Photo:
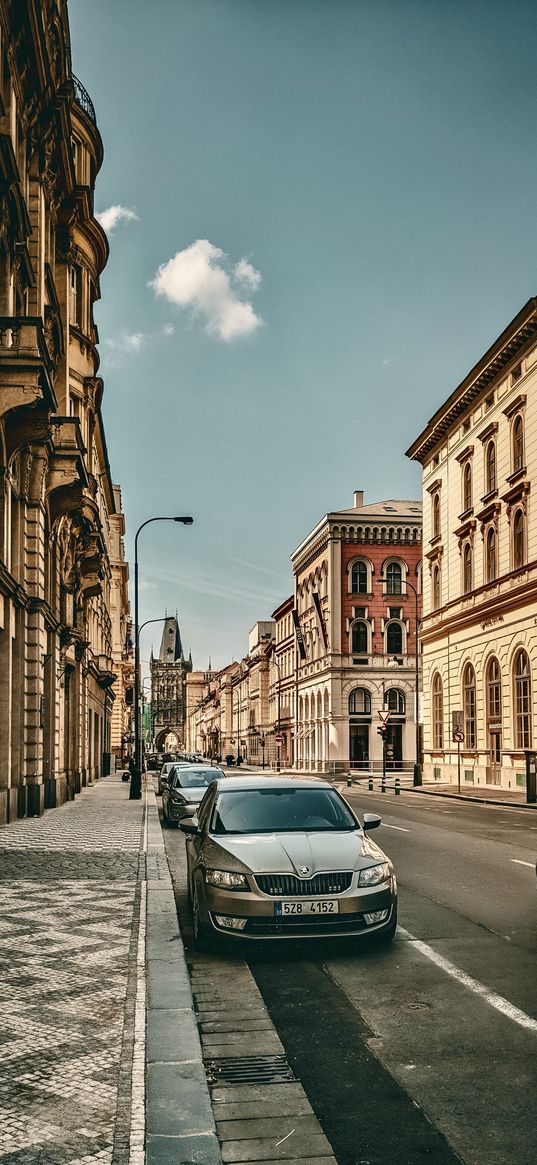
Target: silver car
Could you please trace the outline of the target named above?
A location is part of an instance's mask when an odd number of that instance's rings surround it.
[[[226,778],[223,769],[206,765],[201,765],[177,763],[168,775],[168,781],[163,786],[162,797],[163,820],[166,825],[177,826],[182,819],[195,816],[208,787],[217,777]]]
[[[393,865],[368,834],[382,823],[379,815],[365,814],[362,826],[342,796],[326,781],[306,779],[226,776],[213,782],[206,792],[196,817],[179,825],[187,837],[188,886],[192,904],[195,939],[199,945],[218,935],[254,940],[375,935],[387,941],[392,940],[397,925],[397,889]]]

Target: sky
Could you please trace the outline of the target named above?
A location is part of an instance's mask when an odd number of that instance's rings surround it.
[[[327,511],[350,507],[354,489],[364,489],[365,501],[421,497],[420,473],[404,453],[436,409],[537,289],[535,203],[537,184],[535,56],[537,5],[521,0],[237,0],[69,0],[73,69],[92,96],[106,152],[94,203],[109,234],[110,257],[95,310],[105,390],[103,407],[113,478],[122,485],[130,561],[136,527],[153,515],[193,514],[194,526],[154,523],[139,536],[140,622],[178,611],[183,643],[197,668],[221,666],[246,654],[248,631],[293,591],[289,555]],[[158,625],[142,633],[142,660],[161,642]]]

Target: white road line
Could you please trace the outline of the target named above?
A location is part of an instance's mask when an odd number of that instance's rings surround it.
[[[519,864],[525,866],[527,866],[533,869],[535,868],[535,863],[523,861],[523,860],[514,859],[510,859],[511,862],[515,864]]]
[[[438,967],[499,1012],[520,1026],[537,1033],[537,1020],[529,1016],[507,1000],[489,989],[444,957],[439,954],[431,947],[414,936],[403,928],[399,927],[397,932],[411,942],[416,949]]]
[[[382,827],[387,828],[393,829],[404,832],[411,832],[409,829],[389,824],[384,821],[382,821]]]

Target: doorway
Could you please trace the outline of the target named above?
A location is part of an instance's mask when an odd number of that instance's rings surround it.
[[[386,739],[386,769],[393,770],[401,769],[403,764],[403,749],[402,745],[403,739],[403,724],[391,721],[388,721]]]
[[[367,769],[369,766],[369,723],[351,723],[350,724],[349,754],[350,758],[350,767],[356,769]]]

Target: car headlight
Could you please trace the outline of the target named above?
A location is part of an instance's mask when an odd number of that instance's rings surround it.
[[[360,871],[358,881],[358,886],[373,886],[389,880],[391,871],[389,863],[383,863],[366,868]]]
[[[248,889],[248,883],[246,878],[243,874],[234,872],[216,869],[207,869],[205,875],[207,883],[220,888],[231,889]]]
[[[173,792],[171,796],[172,801],[177,804],[186,804],[186,799],[180,794]]]

